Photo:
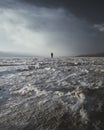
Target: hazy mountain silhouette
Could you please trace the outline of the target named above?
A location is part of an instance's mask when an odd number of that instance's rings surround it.
[[[77,55],[80,57],[104,57],[104,53],[97,53],[93,54],[94,53],[90,54],[85,54]]]

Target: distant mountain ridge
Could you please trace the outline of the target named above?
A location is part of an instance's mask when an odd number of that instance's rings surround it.
[[[78,57],[104,57],[104,53],[98,53],[94,54],[86,54],[78,55]]]

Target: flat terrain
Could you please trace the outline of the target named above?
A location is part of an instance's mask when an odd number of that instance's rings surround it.
[[[104,58],[96,57],[62,57],[50,59],[51,58],[37,58],[31,57],[33,58],[0,58],[0,130],[77,130],[100,130],[104,129],[104,118],[100,115],[104,114]]]

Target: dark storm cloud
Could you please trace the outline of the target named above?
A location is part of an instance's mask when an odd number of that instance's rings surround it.
[[[24,4],[23,8],[25,8],[24,2],[25,3],[36,6],[40,7],[55,8],[63,8],[68,11],[75,15],[77,17],[83,18],[87,20],[89,22],[99,24],[99,23],[103,23],[104,21],[104,2],[103,0],[97,1],[99,0],[89,0],[91,1],[87,0],[7,0],[3,1],[0,1],[0,7],[4,6],[9,7],[15,8],[19,8],[18,3],[19,1],[23,6]]]
[[[95,23],[99,23],[104,22],[104,1],[102,0],[98,1],[100,0],[23,0],[21,1],[26,2],[32,5],[34,4],[34,5],[47,7],[50,8],[57,8],[61,7],[72,12],[72,13],[78,17],[82,17],[89,21],[90,22]]]

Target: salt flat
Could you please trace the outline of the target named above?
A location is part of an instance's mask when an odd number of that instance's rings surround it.
[[[104,58],[96,57],[62,57],[50,59],[50,58],[31,57],[25,58],[0,58],[0,130],[77,130],[100,130],[104,129],[104,117],[102,116],[104,113]]]

